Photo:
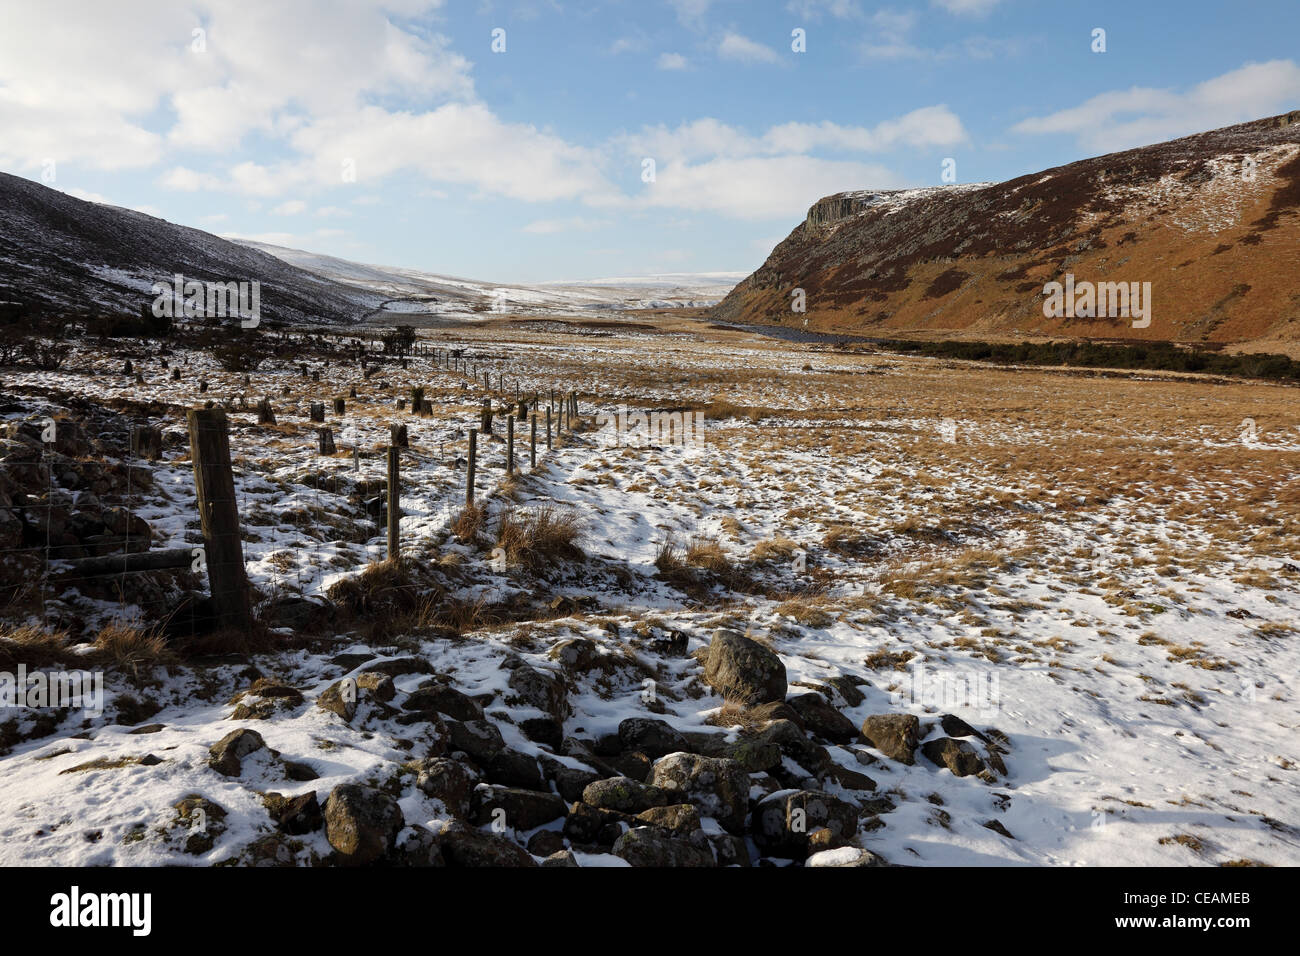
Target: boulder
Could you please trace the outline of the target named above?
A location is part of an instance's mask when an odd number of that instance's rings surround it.
[[[838,848],[819,851],[809,856],[805,862],[805,866],[812,867],[877,867],[889,865],[882,857],[868,850],[851,846],[844,846]]]
[[[547,654],[549,658],[558,662],[566,671],[579,673],[588,670],[599,656],[597,645],[588,638],[572,638],[560,641],[551,647]]]
[[[343,784],[334,788],[326,802],[324,816],[327,838],[341,862],[351,865],[362,865],[375,862],[385,857],[395,846],[398,834],[404,827],[403,815],[397,803],[390,795],[376,788],[357,784]]]
[[[779,791],[762,799],[755,807],[752,835],[755,842],[768,855],[802,860],[814,849],[828,849],[846,844],[857,836],[860,809],[823,791]]]
[[[533,867],[537,865],[530,854],[522,847],[499,835],[472,828],[458,822],[450,822],[437,834],[443,858],[450,867]]]
[[[570,714],[565,682],[559,675],[532,667],[518,658],[505,662],[512,672],[506,684],[523,701],[562,722]]]
[[[545,790],[545,782],[535,757],[508,748],[493,756],[485,767],[485,775],[490,783],[533,790]]]
[[[319,830],[324,822],[317,795],[313,790],[296,797],[287,798],[277,793],[267,793],[263,799],[263,803],[280,832],[292,835],[301,835]]]
[[[786,668],[778,656],[762,644],[731,631],[720,630],[716,632],[710,645],[704,671],[704,680],[726,700],[749,706],[784,700],[787,688]]]
[[[985,764],[973,747],[967,741],[946,737],[925,742],[921,748],[924,755],[932,762],[943,767],[947,767],[956,777],[978,774],[985,769]]]
[[[624,749],[630,751],[638,751],[645,754],[653,760],[671,753],[686,751],[690,749],[685,737],[664,720],[649,718],[634,717],[623,720],[618,727],[618,736]]]
[[[798,713],[806,730],[834,743],[841,744],[849,743],[858,739],[858,731],[852,722],[827,701],[820,693],[811,692],[790,697],[786,703]]]
[[[613,845],[613,853],[635,867],[712,867],[717,865],[711,850],[698,847],[687,841],[671,837],[654,827],[644,826],[628,830]]]
[[[713,758],[684,753],[673,753],[655,763],[651,784],[679,802],[689,803],[697,808],[702,816],[715,818],[719,824],[731,833],[743,833],[748,809],[750,782],[749,774],[733,761],[722,758]]]
[[[410,868],[441,867],[446,866],[438,839],[428,828],[418,825],[411,825],[406,827],[399,833],[390,857],[393,866]]]
[[[909,714],[881,714],[869,716],[865,719],[861,729],[862,736],[873,746],[887,757],[904,764],[911,765],[915,762],[914,754],[920,735],[920,723],[917,717]]]
[[[616,810],[622,813],[635,814],[654,807],[667,805],[673,801],[670,795],[658,786],[649,786],[627,777],[615,777],[594,782],[584,789],[581,801],[593,808]]]
[[[461,721],[482,720],[484,715],[482,707],[479,703],[460,691],[441,682],[433,681],[424,683],[407,697],[401,707],[408,711],[433,711]]]
[[[265,748],[265,743],[261,735],[255,731],[245,728],[240,728],[228,734],[210,748],[208,760],[208,765],[217,772],[225,776],[236,777],[240,775],[242,768],[241,762],[244,757],[254,752]]]
[[[416,788],[427,796],[440,800],[454,816],[467,817],[471,808],[471,794],[479,780],[478,775],[460,762],[449,758],[436,757],[419,761],[415,766],[417,771]]]
[[[494,724],[486,720],[474,720],[470,721],[451,721],[448,726],[450,749],[464,752],[481,765],[486,766],[494,757],[505,749],[505,744],[500,732]]]
[[[647,809],[636,815],[636,819],[646,825],[658,827],[676,838],[690,839],[696,835],[697,831],[701,831],[701,820],[699,812],[692,804],[685,803]]]
[[[521,831],[533,830],[551,821],[566,816],[567,806],[562,798],[553,794],[496,785],[486,784],[478,786],[474,791],[471,798],[473,821],[478,826],[500,822],[509,828]]]

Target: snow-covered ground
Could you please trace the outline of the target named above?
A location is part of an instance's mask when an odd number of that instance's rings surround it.
[[[1003,746],[1006,773],[959,777],[922,756],[901,764],[861,740],[826,747],[834,763],[870,776],[874,791],[824,781],[824,790],[863,808],[858,844],[897,864],[1177,865],[1231,863],[1300,864],[1296,674],[1300,672],[1300,533],[1296,512],[1300,438],[1292,389],[1012,371],[748,339],[736,334],[629,333],[608,339],[542,331],[477,340],[472,329],[428,340],[472,352],[474,365],[506,373],[506,394],[578,389],[588,422],[623,409],[707,409],[702,445],[621,444],[608,429],[573,435],[492,510],[561,506],[584,517],[586,561],[547,579],[495,563],[489,546],[461,542],[445,532],[463,492],[462,444],[484,390],[423,356],[363,380],[357,363],[308,361],[322,381],[303,379],[295,361],[264,365],[247,389],[200,353],[172,357],[187,370],[179,387],[144,358],[145,386],[87,370],[117,370],[121,356],[79,352],[60,373],[7,372],[11,420],[58,411],[61,394],[195,404],[199,379],[211,380],[208,397],[272,395],[280,425],[258,426],[252,410],[231,412],[250,577],[263,592],[316,596],[382,554],[382,537],[329,482],[356,480],[349,446],[362,449],[362,477],[379,477],[389,421],[409,424],[412,448],[402,531],[412,559],[455,567],[445,599],[503,607],[521,598],[569,599],[557,613],[471,627],[463,636],[416,630],[367,644],[354,629],[253,660],[256,670],[303,693],[265,719],[232,719],[236,695],[254,679],[247,662],[199,661],[137,677],[111,672],[104,716],[64,715],[53,731],[25,736],[34,714],[17,714],[19,734],[0,765],[0,864],[209,864],[263,860],[275,831],[260,794],[325,794],[343,782],[371,782],[396,796],[406,823],[438,828],[449,809],[416,787],[409,761],[428,752],[437,730],[369,709],[350,722],[312,703],[334,683],[386,659],[417,658],[481,703],[515,752],[557,759],[520,729],[543,711],[514,697],[501,663],[511,655],[556,674],[555,644],[580,637],[593,642],[603,666],[569,671],[565,735],[597,740],[629,717],[659,716],[684,733],[720,732],[730,722],[694,657],[721,627],[747,632],[780,654],[792,694],[820,688],[855,726],[877,713],[920,717],[923,742],[941,737],[939,715],[954,714]],[[192,479],[179,433],[133,508],[155,528],[155,548],[193,539]],[[747,581],[691,599],[657,572],[655,560],[667,540],[713,540]],[[315,455],[306,405],[359,386],[336,460]],[[247,756],[239,778],[220,777],[208,765],[209,747],[241,725],[261,732],[269,749]],[[213,842],[185,851],[189,828],[174,805],[197,794],[226,811]],[[282,862],[329,855],[323,832],[273,844]],[[399,416],[392,403],[416,383],[429,388],[434,417]],[[503,448],[480,443],[483,492],[502,479]],[[117,720],[127,696],[159,708],[132,725]],[[395,676],[398,708],[428,675],[409,671]],[[128,613],[65,596],[64,610],[77,615]],[[316,780],[288,779],[285,761],[308,765]],[[623,865],[617,857],[582,851],[580,863]],[[686,653],[664,653],[660,641],[684,633]],[[652,678],[661,710],[649,711],[642,688]],[[752,776],[755,796],[777,788],[762,772]],[[863,698],[834,689],[848,676]]]

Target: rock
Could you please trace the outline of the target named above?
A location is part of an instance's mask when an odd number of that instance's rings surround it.
[[[185,852],[196,855],[210,851],[218,837],[227,830],[224,821],[228,814],[223,807],[196,794],[190,794],[172,806],[178,811],[177,823],[188,828],[184,846]]]
[[[857,847],[845,846],[815,853],[807,858],[804,866],[813,867],[876,867],[889,865],[883,858],[868,850]]]
[[[461,721],[481,720],[484,716],[482,706],[468,696],[456,689],[441,683],[427,682],[410,694],[401,706],[408,711],[433,711]]]
[[[911,765],[915,762],[914,753],[919,739],[920,722],[915,716],[907,714],[880,714],[866,717],[861,729],[862,736],[873,746],[887,757],[904,764]]]
[[[652,761],[648,756],[638,751],[623,753],[609,760],[609,764],[619,775],[643,782],[647,780],[652,770]]]
[[[512,670],[507,682],[509,687],[523,701],[562,722],[569,714],[569,706],[565,684],[562,678],[555,674],[532,667],[521,660],[515,659],[505,663]]]
[[[416,788],[426,795],[441,801],[451,813],[458,817],[467,817],[471,808],[471,795],[479,780],[479,776],[457,760],[440,757],[419,761],[416,765],[417,773]]]
[[[653,760],[671,753],[689,750],[689,745],[685,737],[664,720],[636,717],[623,720],[618,727],[618,735],[623,748],[628,751],[639,751]]]
[[[598,657],[598,651],[596,643],[586,638],[571,638],[559,642],[552,646],[548,652],[548,657],[558,662],[566,671],[579,673],[588,670]]]
[[[390,855],[393,865],[407,868],[442,867],[446,865],[437,837],[426,827],[418,825],[411,825],[404,828],[398,835],[393,850]]]
[[[323,823],[322,811],[315,792],[313,791],[289,799],[275,792],[266,794],[263,799],[263,804],[281,832],[292,835],[302,835],[320,829]]]
[[[571,803],[581,800],[583,792],[587,786],[607,776],[591,768],[575,768],[561,762],[556,758],[543,755],[539,759],[545,778],[553,784],[556,790],[566,802]]]
[[[654,807],[667,805],[674,801],[658,786],[650,786],[627,777],[614,777],[594,782],[584,789],[582,802],[594,808],[616,810],[622,813],[635,814]]]
[[[857,729],[852,722],[828,702],[820,693],[811,692],[790,697],[786,703],[797,712],[802,719],[805,729],[835,743],[842,744],[853,742],[859,738]]]
[[[471,721],[453,721],[448,724],[449,740],[451,749],[463,751],[481,765],[485,766],[498,754],[505,749],[505,744],[500,732],[494,724],[486,720],[475,720]]]
[[[833,762],[827,770],[827,775],[842,787],[853,790],[864,791],[875,791],[876,783],[869,777],[862,773],[842,766]]]
[[[963,737],[974,736],[987,743],[988,738],[957,716],[950,714],[944,714],[938,719],[945,734],[951,737]]]
[[[688,803],[649,808],[636,815],[636,819],[647,825],[658,827],[676,838],[691,839],[701,828],[701,820],[698,810]]]
[[[865,701],[865,695],[858,686],[871,686],[867,680],[850,675],[839,675],[826,681],[839,692],[849,707],[857,707]]]
[[[270,601],[260,614],[268,627],[275,629],[286,628],[296,631],[308,631],[316,629],[331,617],[331,604],[327,601],[307,598],[296,595],[284,595]]]
[[[510,749],[505,749],[492,758],[485,767],[485,775],[491,783],[534,790],[545,790],[545,782],[535,757]]]
[[[548,856],[541,865],[543,867],[578,867],[579,865],[575,856],[572,851],[565,849],[554,853]]]
[[[443,857],[449,866],[462,867],[536,867],[536,863],[525,849],[499,835],[472,828],[457,822],[452,822],[445,825],[438,835]]]
[[[630,824],[635,821],[633,817],[613,810],[601,809],[582,802],[574,802],[570,807],[562,829],[563,835],[576,845],[597,844],[604,846],[611,846]]]
[[[750,739],[751,743],[762,744],[772,743],[778,747],[782,755],[790,758],[813,775],[823,772],[830,766],[831,759],[825,748],[812,742],[796,724],[787,720],[774,720],[763,726]],[[777,769],[775,765],[768,770]]]
[[[814,834],[816,848],[826,849],[845,844],[856,837],[859,820],[859,809],[825,792],[804,790],[795,792],[783,791],[766,797],[757,804],[754,811],[753,839],[768,855],[804,859],[814,847]],[[829,833],[818,834],[823,829]]]
[[[696,846],[685,840],[677,839],[666,835],[654,827],[644,826],[628,830],[614,843],[612,852],[635,867],[712,867],[716,865],[712,852]]]
[[[303,762],[284,760],[281,765],[287,779],[297,782],[307,782],[318,779],[319,775],[313,767]]]
[[[922,752],[930,761],[940,766],[946,767],[956,776],[976,775],[985,769],[985,763],[969,743],[949,737],[942,737],[922,744]]]
[[[506,827],[520,831],[528,831],[567,815],[567,807],[563,799],[557,795],[519,788],[487,784],[483,784],[474,789],[471,797],[472,819],[477,826],[501,823]]]
[[[776,742],[750,739],[742,739],[726,748],[720,755],[733,761],[748,773],[757,773],[766,771],[782,763],[782,750]]]
[[[363,669],[362,674],[378,674],[393,677],[411,673],[420,674],[434,674],[434,668],[426,659],[415,657],[403,657],[369,664]]]
[[[732,833],[743,833],[748,810],[750,782],[749,774],[733,761],[683,753],[675,753],[664,757],[655,764],[651,783],[667,794],[695,806],[703,817],[713,817],[723,828]]]
[[[527,844],[527,850],[531,855],[549,858],[556,854],[565,852],[564,839],[560,832],[553,830],[539,830],[530,837]],[[542,865],[547,865],[545,860]]]
[[[208,765],[217,772],[225,776],[238,777],[242,769],[241,762],[244,757],[254,752],[265,748],[265,743],[261,735],[255,731],[245,728],[240,728],[228,734],[210,748],[208,760]]]
[[[752,861],[746,841],[741,836],[714,833],[707,836],[707,841],[712,850],[718,866],[726,867],[733,866],[748,868],[752,866]]]
[[[161,723],[153,723],[134,728],[127,732],[132,735],[145,735],[160,732],[166,729],[166,725]]]
[[[521,731],[528,740],[544,744],[555,750],[561,749],[563,738],[563,724],[552,717],[529,717],[520,721],[519,726]]]
[[[1001,822],[996,820],[990,820],[981,825],[1009,839],[1016,839]]]
[[[363,699],[382,704],[392,700],[397,693],[390,677],[377,673],[363,673],[354,678],[346,678],[333,684],[320,694],[316,706],[336,714],[349,723],[355,716],[358,702]]]
[[[395,847],[397,836],[404,826],[401,809],[393,798],[377,788],[354,784],[343,784],[334,788],[326,802],[324,813],[326,836],[342,862],[352,865],[370,864],[383,858]]]
[[[716,632],[710,645],[704,671],[704,678],[724,699],[749,706],[768,702],[784,700],[787,688],[786,668],[778,656],[763,645],[733,632],[721,630]]]

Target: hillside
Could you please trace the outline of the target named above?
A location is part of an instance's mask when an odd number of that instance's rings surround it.
[[[740,283],[710,314],[720,321],[796,325],[816,330],[991,339],[1063,336],[1244,344],[1263,351],[1291,352],[1300,349],[1300,119],[1299,111],[1150,146],[1093,158],[1000,183],[907,190],[847,192],[821,199],[755,273]],[[1131,318],[1044,317],[1044,284],[1064,280],[1068,272],[1080,282],[1151,282],[1150,326],[1135,329]],[[806,294],[806,315],[792,312],[792,291],[800,287]]]
[[[170,281],[175,274],[203,281],[260,281],[262,316],[269,321],[300,322],[355,322],[381,303],[380,295],[325,279],[258,250],[135,211],[81,200],[20,177],[0,173],[0,299],[58,310],[96,310],[134,312],[152,301],[151,286],[158,281]]]

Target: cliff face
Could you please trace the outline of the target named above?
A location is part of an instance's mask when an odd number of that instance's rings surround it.
[[[740,284],[711,312],[715,319],[736,322],[796,324],[812,329],[891,334],[1046,335],[1210,342],[1257,342],[1260,348],[1288,352],[1300,345],[1300,111],[1150,146],[1094,158],[1002,183],[906,190],[845,192],[821,199],[759,269]],[[1043,316],[1044,286],[1069,274],[1078,282],[1151,282],[1151,322],[1143,328],[1124,316]],[[804,289],[807,312],[792,312],[792,292]]]

